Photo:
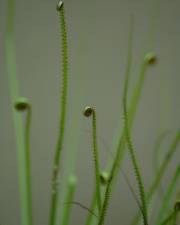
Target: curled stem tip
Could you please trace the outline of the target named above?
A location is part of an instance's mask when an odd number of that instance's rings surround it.
[[[58,12],[59,11],[63,8],[64,3],[63,2],[63,1],[60,0],[57,4],[56,8]]]
[[[92,114],[94,110],[92,107],[88,106],[86,106],[83,112],[84,116],[86,117],[90,117]]]
[[[31,107],[29,102],[27,98],[23,97],[19,97],[16,101],[14,107],[15,105],[15,109],[18,111],[24,111],[30,108]]]
[[[146,54],[144,59],[145,63],[149,65],[153,65],[157,63],[157,58],[155,54],[151,52],[150,52]]]
[[[109,179],[109,173],[105,171],[104,171],[100,173],[100,181],[102,185],[106,185],[108,183]]]

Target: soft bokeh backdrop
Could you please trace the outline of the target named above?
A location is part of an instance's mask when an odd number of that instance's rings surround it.
[[[69,76],[68,113],[63,161],[63,178],[74,171],[78,177],[78,185],[75,199],[89,207],[93,188],[93,168],[90,135],[89,131],[91,127],[90,121],[82,117],[82,110],[86,104],[96,106],[99,137],[103,137],[107,145],[111,147],[114,153],[119,129],[122,125],[122,93],[127,53],[127,44],[130,14],[133,14],[135,23],[133,55],[133,63],[130,93],[131,93],[145,52],[154,51],[158,58],[158,64],[149,70],[147,76],[133,131],[133,140],[137,150],[137,155],[147,190],[153,176],[152,159],[152,152],[156,138],[163,131],[167,129],[173,132],[164,144],[165,148],[179,127],[180,106],[179,101],[180,91],[179,87],[180,81],[179,55],[180,49],[179,41],[180,37],[179,21],[180,17],[180,0],[168,0],[160,1],[160,5],[154,0],[90,0],[66,0],[65,4],[68,33],[69,61],[70,65]],[[16,0],[15,17],[14,21],[17,63],[17,72],[21,95],[28,97],[32,103],[33,113],[31,143],[31,152],[33,191],[33,208],[35,225],[48,225],[48,220],[52,162],[57,137],[59,109],[59,100],[61,84],[61,62],[59,24],[55,0]],[[20,224],[20,219],[16,151],[7,75],[5,55],[5,39],[7,0],[0,0],[0,134],[0,225]],[[137,210],[137,206],[123,178],[120,174],[107,215],[106,225],[128,224]],[[87,212],[77,206],[73,206],[71,224],[83,225]],[[123,168],[137,193],[136,183],[128,155],[126,156],[123,164]],[[179,148],[163,181],[165,190],[177,163],[179,163],[180,153]],[[106,149],[100,140],[101,169],[105,169],[111,159],[110,153]]]

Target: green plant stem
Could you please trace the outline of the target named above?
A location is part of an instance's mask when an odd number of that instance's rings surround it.
[[[31,163],[30,154],[30,136],[31,122],[32,112],[31,105],[27,110],[26,126],[25,129],[25,152],[26,168],[25,172],[26,170],[27,187],[27,193],[28,203],[29,221],[31,225],[33,223],[32,208],[32,192],[31,187],[32,189],[31,180],[31,166],[30,161]]]
[[[22,115],[18,112],[15,110],[14,105],[16,100],[19,96],[18,86],[16,74],[16,58],[14,38],[14,10],[15,2],[12,0],[8,0],[7,24],[6,41],[5,50],[6,48],[6,54],[7,68],[10,91],[11,103],[13,113],[13,117],[15,130],[17,149],[18,169],[19,185],[20,199],[20,203],[21,221],[22,225],[32,225],[32,218],[30,207],[29,208],[30,203],[30,199],[28,193],[28,185],[27,169],[28,167],[26,159],[26,150],[24,137],[23,130]]]
[[[123,129],[122,133],[119,140],[116,152],[115,159],[110,170],[110,176],[111,178],[108,183],[106,187],[103,203],[102,208],[101,216],[104,217],[106,217],[105,216],[108,206],[114,183],[115,183],[115,179],[114,179],[116,176],[121,167],[123,158],[124,156],[126,144],[125,143],[125,129]],[[137,109],[143,87],[144,82],[147,69],[147,64],[143,59],[143,62],[141,66],[139,76],[134,89],[129,108],[128,112],[129,116],[129,125],[130,129],[132,129]]]
[[[100,178],[99,160],[98,146],[97,143],[97,136],[96,119],[96,114],[95,109],[93,109],[92,116],[92,130],[93,150],[94,166],[96,187],[97,203],[99,213],[100,215],[101,209],[101,201]]]
[[[170,183],[168,187],[168,189],[164,197],[161,208],[160,207],[160,212],[159,212],[157,220],[157,224],[161,223],[163,219],[164,214],[165,215],[169,205],[172,195],[175,189],[175,187],[179,178],[180,174],[180,166],[179,164]]]
[[[67,39],[67,35],[65,18],[64,11],[64,4],[59,11],[60,27],[61,31],[62,47],[63,69],[63,73],[62,90],[61,99],[60,116],[59,133],[56,148],[53,171],[52,178],[52,186],[51,201],[50,212],[49,225],[54,225],[56,220],[57,212],[58,189],[58,178],[60,167],[61,158],[62,146],[64,141],[65,127],[66,114],[67,102],[68,79],[68,56]]]
[[[129,49],[129,53],[127,67],[126,72],[124,89],[123,100],[123,110],[124,120],[125,132],[127,147],[128,147],[131,159],[134,169],[134,171],[136,178],[139,190],[140,197],[141,201],[142,212],[143,216],[144,225],[148,225],[147,211],[145,195],[144,187],[140,171],[136,157],[135,150],[131,140],[131,135],[129,129],[129,124],[127,108],[127,99],[129,82],[130,70],[131,66],[132,52],[132,48],[131,44]],[[132,43],[132,32],[131,30],[130,41],[128,42]]]
[[[117,165],[117,161],[119,159],[118,155],[119,157],[119,152],[118,152],[116,157],[115,158],[111,171],[110,176],[110,178],[107,184],[106,191],[105,189],[104,201],[102,207],[101,213],[98,221],[98,225],[103,225],[104,223],[105,218],[108,205],[109,204],[110,196],[112,188],[112,182],[116,171]],[[129,39],[128,45],[129,43],[128,60],[128,66],[130,66],[131,59],[131,53],[132,49],[131,49],[132,47]],[[123,139],[120,139],[121,144],[123,140],[123,144],[125,144],[124,141],[124,136],[123,134]],[[130,67],[128,68],[128,72],[130,72]],[[117,158],[118,156],[118,159]]]
[[[64,225],[68,225],[70,217],[70,213],[72,205],[71,203],[73,200],[76,186],[77,182],[76,177],[74,176],[70,176],[68,180],[67,193],[66,191],[65,201],[65,205],[63,209],[62,220],[61,224]]]
[[[147,205],[150,205],[152,198],[155,192],[158,187],[163,176],[164,175],[168,165],[170,162],[175,152],[180,141],[180,131],[178,131],[173,140],[163,161],[160,166],[154,179],[147,193],[147,197],[146,195],[147,201]],[[135,225],[138,224],[140,217],[140,213],[138,212],[131,223],[131,225]]]

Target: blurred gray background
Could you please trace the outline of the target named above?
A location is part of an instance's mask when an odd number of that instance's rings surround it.
[[[89,207],[93,189],[93,166],[90,135],[91,124],[89,120],[83,118],[82,111],[85,105],[94,105],[97,111],[98,136],[103,138],[108,146],[112,147],[113,153],[117,142],[118,132],[123,123],[122,112],[122,94],[127,52],[127,44],[130,14],[133,14],[135,23],[133,46],[133,64],[130,88],[131,95],[144,54],[148,51],[154,51],[158,58],[158,64],[148,70],[142,97],[139,106],[133,130],[133,138],[146,189],[149,187],[153,177],[152,156],[155,140],[160,133],[167,129],[173,132],[165,142],[164,147],[166,148],[179,127],[180,106],[179,101],[180,91],[179,87],[180,81],[179,55],[180,49],[179,41],[180,37],[179,21],[180,17],[180,0],[169,0],[160,1],[160,5],[154,0],[90,0],[66,0],[65,5],[68,33],[69,62],[70,66],[69,75],[68,114],[63,157],[63,178],[74,172],[78,177],[78,183],[75,200]],[[33,209],[35,225],[48,225],[48,220],[52,163],[57,136],[59,111],[59,100],[62,74],[61,65],[59,22],[55,0],[16,0],[15,14],[15,36],[17,63],[17,72],[21,95],[29,98],[32,104],[33,112],[31,143],[31,152],[33,191]],[[16,151],[5,57],[5,39],[7,0],[0,0],[0,141],[0,225],[20,224],[20,218],[18,185]],[[105,225],[128,225],[137,210],[137,206],[123,178],[119,175],[117,185],[113,193]],[[77,206],[73,206],[71,224],[84,225],[87,212]],[[131,163],[127,153],[123,163],[123,167],[136,193],[137,190]],[[110,154],[105,148],[103,144],[99,139],[99,145],[102,170],[106,168],[111,158]],[[180,153],[178,149],[165,177],[163,184],[165,190],[179,159]]]

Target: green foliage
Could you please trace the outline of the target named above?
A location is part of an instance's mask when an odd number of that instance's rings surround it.
[[[121,169],[122,163],[126,149],[128,149],[133,166],[133,170],[135,174],[139,192],[139,200],[128,181],[128,185],[138,205],[139,211],[131,223],[135,225],[139,223],[142,214],[144,225],[149,225],[148,220],[148,211],[152,200],[160,185],[164,175],[176,151],[180,141],[180,131],[177,132],[167,152],[161,162],[157,161],[161,144],[167,133],[163,133],[157,140],[154,155],[154,161],[156,169],[155,175],[147,192],[145,192],[142,175],[136,155],[136,151],[132,141],[132,130],[145,79],[146,73],[149,66],[156,64],[157,59],[154,53],[150,52],[146,54],[142,62],[137,80],[129,104],[128,103],[128,94],[129,82],[132,60],[132,51],[133,25],[131,24],[128,47],[127,65],[125,73],[125,79],[123,97],[123,108],[124,126],[120,136],[115,155],[110,170],[105,172],[101,172],[100,167],[101,160],[99,156],[97,140],[97,136],[96,113],[94,108],[90,107],[86,107],[83,114],[87,117],[92,116],[92,147],[95,179],[94,186],[90,208],[87,207],[78,202],[74,201],[74,196],[77,183],[75,176],[69,176],[65,196],[65,203],[60,207],[63,207],[62,216],[60,219],[62,225],[68,225],[70,220],[72,204],[78,205],[82,208],[87,210],[88,214],[86,220],[86,225],[103,225],[105,222],[106,215],[117,176]],[[32,204],[31,181],[30,148],[30,136],[32,109],[30,102],[25,97],[19,97],[19,93],[16,74],[16,68],[15,47],[13,31],[14,7],[14,0],[8,0],[8,10],[6,40],[6,55],[7,67],[11,97],[11,101],[16,135],[17,147],[19,179],[20,203],[22,217],[21,222],[22,225],[33,225]],[[62,45],[62,82],[60,102],[59,128],[52,174],[52,184],[50,210],[49,225],[56,225],[58,204],[58,195],[59,191],[58,182],[61,165],[62,146],[64,142],[66,123],[68,86],[68,64],[67,31],[64,10],[64,5],[62,1],[58,1],[57,10],[59,15]],[[172,194],[175,192],[180,173],[180,164],[178,164],[175,172],[164,196],[155,225],[175,224],[177,220],[177,216],[179,212],[180,206],[178,198],[173,209],[171,205]],[[25,132],[23,132],[22,112],[26,113],[25,126]]]

